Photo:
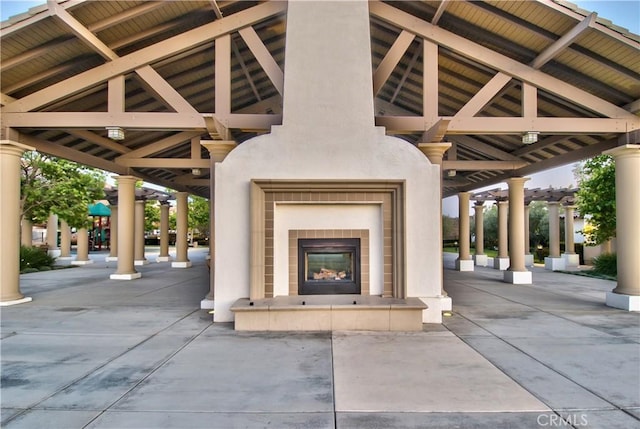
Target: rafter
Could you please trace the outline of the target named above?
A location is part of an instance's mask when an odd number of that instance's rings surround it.
[[[397,38],[387,53],[387,54],[380,63],[374,73],[373,77],[374,97],[378,94],[389,77],[415,38],[415,35],[409,32],[403,30]]]
[[[149,168],[178,169],[193,169],[191,168],[208,169],[210,166],[210,159],[176,158],[118,158],[116,161],[117,164],[128,167]]]
[[[524,161],[502,161],[504,160],[495,161],[491,160],[487,161],[459,160],[443,160],[442,170],[472,171],[487,170],[498,170],[502,171],[511,170],[517,170],[529,164]]]
[[[37,151],[58,157],[74,161],[84,165],[108,171],[119,174],[128,174],[129,172],[127,168],[101,158],[60,145],[21,133],[19,138],[19,142],[34,147]]]
[[[132,150],[125,146],[110,139],[98,135],[91,131],[85,130],[75,129],[66,131],[71,135],[85,140],[95,144],[102,148],[110,150],[122,154],[126,154]]]
[[[497,73],[494,77],[475,94],[458,112],[455,116],[456,118],[465,117],[470,117],[474,116],[481,111],[484,106],[488,104],[499,91],[512,79],[511,76],[501,73]]]
[[[536,58],[531,64],[531,67],[538,69],[559,54],[577,39],[590,27],[598,15],[594,12],[587,16],[578,24],[552,44],[541,53]]]
[[[223,18],[154,44],[112,61],[111,63],[102,65],[64,80],[20,99],[6,106],[3,112],[27,112],[36,109],[74,93],[103,82],[115,76],[128,73],[138,68],[157,62],[211,41],[219,37],[270,17],[284,12],[286,8],[286,2],[265,2],[254,7],[237,13],[228,18]]]
[[[566,98],[579,105],[611,118],[627,118],[634,122],[638,122],[638,118],[621,108],[609,102],[542,72],[483,46],[424,21],[418,20],[413,16],[387,4],[375,1],[369,4],[371,13],[381,19],[445,47],[515,78],[523,81],[561,97]]]
[[[144,66],[136,70],[136,73],[142,78],[144,82],[148,84],[148,88],[161,98],[164,101],[177,112],[181,113],[198,114],[194,107],[186,100],[161,76],[150,66]]]
[[[522,161],[518,157],[480,141],[464,135],[454,135],[450,139],[460,145],[488,156],[499,160],[510,161]]]
[[[283,95],[284,74],[254,29],[250,26],[239,29],[238,32],[245,42],[269,78],[280,95]]]
[[[170,136],[154,143],[148,144],[141,148],[128,152],[117,158],[117,160],[120,160],[128,158],[142,158],[167,150],[185,143],[185,142],[190,141],[193,137],[201,135],[199,132],[182,132]]]
[[[438,6],[433,18],[432,18],[431,22],[433,25],[437,25],[449,4],[449,0],[442,0]]]
[[[52,14],[65,24],[82,42],[98,53],[107,60],[113,60],[117,58],[117,55],[105,44],[92,33],[83,25],[72,16],[63,8],[59,6],[56,0],[47,0],[47,5]]]

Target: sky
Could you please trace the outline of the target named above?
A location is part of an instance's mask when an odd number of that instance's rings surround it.
[[[581,8],[590,11],[596,11],[599,16],[610,20],[617,25],[626,28],[636,34],[640,34],[640,0],[580,0],[572,2]],[[23,0],[0,0],[0,20],[4,21],[11,16],[27,11],[31,7],[46,3],[42,0],[37,1]]]
[[[600,17],[608,19],[616,25],[627,29],[636,34],[640,34],[640,0],[581,0],[572,2],[584,10],[597,12]],[[525,185],[529,188],[567,187],[577,185],[573,174],[574,164],[531,175],[531,180]],[[0,20],[4,21],[11,16],[25,12],[30,8],[45,3],[45,1],[11,0],[0,0]],[[458,210],[457,203],[457,197],[451,197],[443,200],[443,213],[457,217]],[[490,187],[494,189],[498,185]]]

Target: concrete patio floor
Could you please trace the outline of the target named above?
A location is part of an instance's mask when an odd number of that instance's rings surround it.
[[[105,254],[92,254],[97,263],[76,268],[21,275],[21,289],[33,302],[1,309],[1,426],[8,428],[493,428],[548,427],[640,428],[640,314],[604,307],[604,295],[615,283],[534,268],[534,285],[516,286],[502,283],[502,273],[485,267],[469,273],[453,272],[453,255],[445,255],[445,288],[454,300],[453,314],[440,325],[424,325],[423,332],[405,333],[354,332],[268,333],[236,332],[231,324],[211,323],[211,315],[198,307],[208,288],[208,274],[205,262],[206,248],[190,248],[191,269],[175,269],[165,262],[136,267],[144,276],[136,281],[110,281],[116,263],[103,263]],[[147,259],[154,260],[153,249],[149,249]]]

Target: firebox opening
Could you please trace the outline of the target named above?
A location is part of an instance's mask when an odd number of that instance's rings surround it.
[[[346,238],[344,239],[298,239],[298,295],[326,294],[361,294],[360,271],[360,238]]]

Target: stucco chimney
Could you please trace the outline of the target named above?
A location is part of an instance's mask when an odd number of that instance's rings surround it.
[[[316,1],[303,0],[291,0],[288,7],[286,44],[283,119],[283,128],[318,128],[318,118],[323,118],[323,126],[329,130],[342,132],[363,127],[370,128],[374,127],[374,108],[372,92],[372,72],[368,2],[363,0]]]

